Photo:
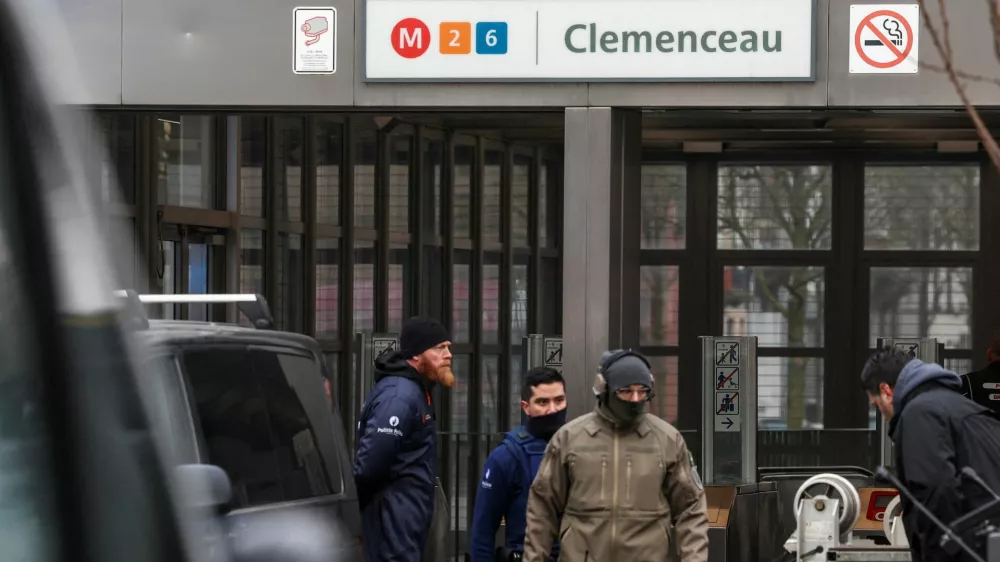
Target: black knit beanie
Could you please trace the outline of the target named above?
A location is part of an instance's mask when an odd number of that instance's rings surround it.
[[[436,320],[428,317],[417,316],[409,318],[404,324],[400,334],[400,348],[399,352],[403,357],[408,359],[416,356],[450,339],[449,335],[443,325]]]

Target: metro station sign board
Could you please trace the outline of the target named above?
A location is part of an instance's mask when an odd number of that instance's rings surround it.
[[[373,82],[631,82],[798,82],[815,80],[817,0],[366,0],[364,11],[364,79]]]

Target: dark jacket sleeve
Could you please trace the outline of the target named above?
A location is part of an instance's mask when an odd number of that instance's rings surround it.
[[[373,404],[365,422],[365,426],[357,445],[353,471],[359,502],[363,508],[378,491],[383,483],[389,481],[393,464],[397,458],[404,442],[411,437],[414,428],[415,408],[403,398],[394,396]]]
[[[485,463],[484,470],[476,498],[471,533],[471,562],[494,562],[495,538],[502,518],[510,503],[510,490],[512,485],[509,462],[511,457],[505,445],[501,445],[492,452]]]
[[[962,515],[959,469],[956,465],[955,446],[949,421],[942,412],[933,410],[929,405],[921,404],[919,409],[912,408],[918,404],[911,404],[901,423],[902,427],[900,448],[904,483],[918,500],[922,503],[939,519],[946,524]],[[904,525],[911,545],[915,545],[917,552],[928,559],[949,558],[938,547],[942,533],[938,527],[914,508],[904,515]]]

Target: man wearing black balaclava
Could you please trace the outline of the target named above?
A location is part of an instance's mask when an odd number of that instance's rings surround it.
[[[523,549],[526,507],[531,484],[536,475],[547,444],[555,432],[565,424],[567,403],[564,379],[558,371],[548,367],[538,367],[528,371],[523,380],[521,390],[521,409],[526,418],[526,423],[506,434],[501,444],[487,458],[476,499],[471,533],[471,562],[493,562],[497,560],[519,560]],[[502,518],[505,522],[505,544],[495,550],[495,537]],[[551,550],[553,560],[558,556],[558,545]]]
[[[673,524],[680,559],[686,562],[707,562],[708,530],[705,495],[692,458],[679,431],[665,421],[644,411],[647,403],[653,397],[654,381],[648,360],[636,351],[616,350],[605,354],[600,363],[594,390],[597,400],[595,410],[566,424],[551,438],[529,495],[523,562],[547,562],[555,538],[559,539],[560,559],[579,561],[667,561],[668,528]]]

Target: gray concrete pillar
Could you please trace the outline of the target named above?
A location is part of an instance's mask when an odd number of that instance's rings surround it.
[[[639,338],[639,277],[641,116],[639,112],[603,107],[567,108],[565,114],[563,244],[563,368],[566,379],[570,418],[592,410],[594,402],[592,388],[597,365],[602,353],[609,348],[637,347]]]

